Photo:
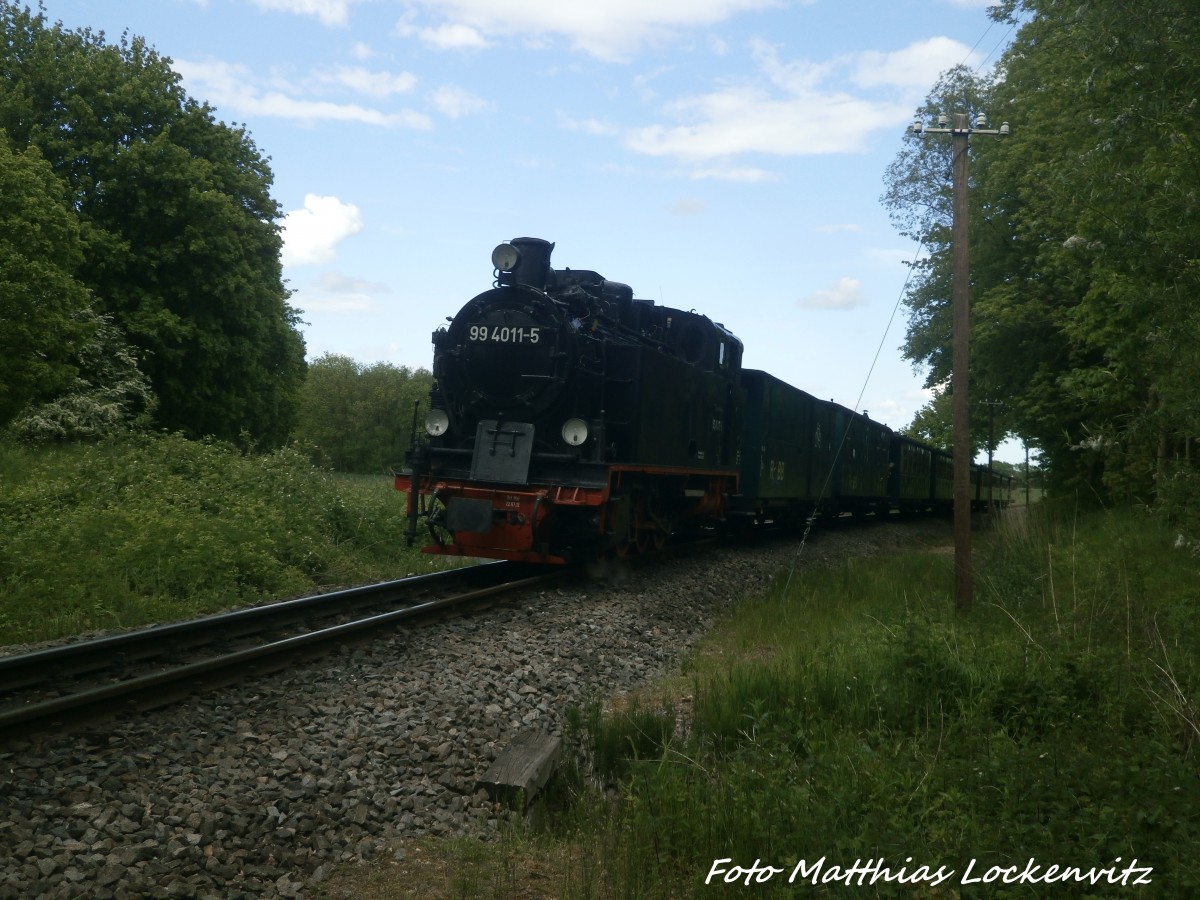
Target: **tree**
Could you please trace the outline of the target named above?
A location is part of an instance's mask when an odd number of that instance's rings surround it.
[[[101,438],[146,424],[155,402],[148,379],[138,368],[134,352],[108,317],[96,315],[90,308],[75,315],[76,320],[90,327],[91,335],[72,360],[76,374],[70,385],[64,386],[49,402],[28,404],[11,423],[10,430],[23,440],[30,442],[59,442]]]
[[[327,354],[311,363],[304,386],[296,435],[297,442],[313,447],[318,462],[340,471],[366,473],[384,472],[400,465],[409,446],[414,404],[427,400],[433,377],[424,369],[413,370],[384,363],[365,365],[343,355]]]
[[[1200,21],[1186,0],[1169,0],[1150,9],[1110,0],[1068,5],[1050,0],[1015,0],[997,13],[1026,19],[984,97],[992,121],[1009,120],[1013,133],[1003,145],[972,141],[972,390],[1004,402],[1004,424],[1038,447],[1058,487],[1086,486],[1093,492],[1148,497],[1160,484],[1167,459],[1192,455],[1199,417],[1194,385],[1200,376],[1200,320],[1194,308],[1199,276],[1195,209],[1200,200],[1198,145],[1200,58],[1195,53]],[[926,215],[918,192],[922,171],[906,147],[889,173],[889,201],[902,231],[935,237],[927,270],[909,295],[912,316],[906,349],[914,360],[930,365],[930,381],[941,382],[949,340],[940,316],[949,296],[937,230],[941,219]],[[940,84],[930,97],[944,103]]]
[[[0,17],[7,39],[0,47],[0,122],[13,148],[37,147],[63,183],[63,190],[77,216],[86,255],[77,277],[92,290],[101,312],[109,314],[139,352],[139,365],[151,380],[158,402],[155,414],[158,425],[194,436],[209,434],[237,441],[245,434],[259,444],[280,444],[290,432],[304,370],[304,347],[282,278],[277,204],[270,195],[272,172],[244,130],[215,121],[211,109],[187,97],[170,65],[140,39],[124,37],[116,47],[88,29],[71,32],[9,2],[0,0]]]
[[[1007,355],[1027,427],[1047,453],[1053,475],[1126,496],[1152,496],[1166,455],[1186,456],[1198,422],[1194,385],[1200,373],[1194,298],[1198,289],[1196,208],[1200,189],[1196,99],[1200,92],[1200,62],[1195,53],[1200,23],[1190,3],[1172,0],[1143,9],[1117,0],[1097,0],[1077,9],[1039,0],[1020,5],[1031,17],[1007,55],[1001,91],[1023,121],[1011,154],[998,154],[983,183],[990,196],[1004,199],[1015,215],[1006,240],[989,248],[1006,271],[994,274],[981,298],[981,310],[994,323],[981,351],[991,358]]]
[[[926,387],[934,391],[934,399],[919,411],[904,432],[950,450],[952,442],[951,409],[953,246],[952,142],[949,136],[910,136],[885,175],[886,187],[882,200],[900,231],[924,245],[929,255],[913,263],[915,271],[904,300],[910,314],[903,351],[905,356],[926,372]],[[977,114],[988,112],[991,102],[991,82],[960,65],[941,75],[916,117],[927,122],[965,112],[972,122]],[[998,391],[994,379],[976,355],[972,365],[971,388],[972,449],[986,448],[990,432],[979,412]],[[973,177],[970,195],[975,233],[991,228],[990,218],[994,214],[986,196],[978,192],[977,177]],[[978,160],[984,162],[998,148],[977,139],[972,145],[973,168]],[[994,437],[997,443],[1009,428],[1002,413],[997,419]]]
[[[93,328],[84,314],[90,307],[87,289],[72,276],[82,260],[82,247],[75,215],[63,200],[61,185],[35,147],[13,154],[6,141],[0,139],[0,427],[6,424],[29,403],[48,399],[71,384],[76,375],[73,353],[87,340]]]
[[[935,388],[933,398],[917,411],[910,423],[900,430],[903,434],[950,452],[953,448],[953,438],[951,396],[950,392]]]

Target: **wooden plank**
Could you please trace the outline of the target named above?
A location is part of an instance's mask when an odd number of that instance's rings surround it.
[[[477,782],[476,788],[484,788],[493,801],[501,801],[515,807],[519,804],[524,809],[551,778],[558,761],[561,742],[559,738],[537,732],[526,732],[515,739],[494,761],[491,767]]]

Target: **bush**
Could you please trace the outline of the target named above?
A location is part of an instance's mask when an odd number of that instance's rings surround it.
[[[0,447],[0,561],[5,599],[0,641],[7,643],[39,640],[102,627],[141,625],[306,593],[318,588],[399,577],[430,565],[428,559],[404,548],[403,500],[386,477],[351,479],[314,468],[304,455],[288,449],[251,457],[226,444],[165,435],[128,437],[89,445],[39,449]]]

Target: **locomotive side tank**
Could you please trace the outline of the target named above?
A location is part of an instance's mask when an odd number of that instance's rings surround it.
[[[671,533],[695,522],[724,517],[727,498],[736,491],[741,342],[705,316],[634,299],[632,289],[589,270],[553,269],[549,263],[554,244],[537,238],[519,238],[495,248],[495,286],[467,302],[447,327],[433,334],[435,383],[425,424],[427,439],[408,454],[408,471],[396,485],[408,491],[409,541],[415,541],[418,521],[424,519],[432,541],[425,551],[555,564],[581,558],[600,549],[625,550],[662,544]]]

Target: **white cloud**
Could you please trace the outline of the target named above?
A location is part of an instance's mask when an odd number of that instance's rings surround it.
[[[376,311],[379,307],[377,297],[391,293],[391,288],[384,284],[353,278],[336,273],[325,273],[309,286],[298,290],[292,302],[306,312],[317,312],[337,314],[350,314]]]
[[[707,207],[704,201],[698,198],[685,196],[679,198],[669,206],[668,211],[675,215],[687,217],[698,216],[703,214],[707,211]]]
[[[337,245],[343,240],[361,231],[364,225],[360,210],[355,205],[343,203],[336,197],[307,194],[302,209],[287,212],[281,225],[283,241],[282,262],[286,266],[329,262],[334,259]]]
[[[717,24],[741,12],[779,6],[782,0],[602,0],[548,3],[543,0],[417,0],[429,15],[440,21],[436,27],[418,27],[408,18],[401,27],[422,39],[440,46],[466,46],[461,43],[440,43],[432,38],[453,36],[485,43],[490,39],[518,37],[527,41],[559,37],[595,57],[615,60],[625,58],[645,42],[663,38],[679,30]]]
[[[357,92],[379,98],[384,98],[394,94],[411,92],[417,83],[417,77],[407,72],[396,73],[381,71],[374,71],[358,66],[342,66],[316,74],[319,80],[329,84],[344,87]]]
[[[448,117],[456,119],[471,114],[487,111],[491,106],[487,101],[461,88],[451,85],[444,85],[434,91],[431,98],[438,110]]]
[[[689,173],[690,177],[697,180],[709,179],[745,183],[755,183],[774,180],[778,177],[776,173],[757,167],[752,167],[725,165],[715,165],[711,166],[693,168]]]
[[[757,66],[757,74],[703,93],[678,98],[662,106],[663,121],[627,130],[624,139],[626,147],[640,154],[675,158],[694,167],[693,177],[763,181],[771,176],[765,169],[731,165],[731,159],[747,154],[791,156],[866,152],[871,135],[882,129],[897,129],[907,122],[921,94],[939,73],[967,57],[966,46],[941,37],[915,43],[895,53],[867,52],[824,61],[780,59],[776,47],[762,41],[751,42],[751,51]]]
[[[428,29],[422,29],[420,35],[423,41],[437,47],[444,49],[469,49],[485,47],[491,45],[476,29],[460,24],[451,24]]]
[[[818,309],[848,309],[865,305],[867,301],[862,289],[861,283],[858,279],[843,277],[832,286],[816,290],[799,300],[798,304],[801,308]]]
[[[883,122],[904,122],[910,115],[912,105],[869,100],[840,92],[824,94],[812,91],[790,96],[774,96],[762,87],[744,86],[728,88],[676,101],[668,111],[676,118],[685,120],[683,124],[658,124],[635,129],[627,135],[626,145],[635,152],[698,161],[752,152],[791,156],[864,151],[867,136]]]
[[[657,96],[657,92],[654,87],[654,83],[662,77],[670,73],[674,67],[669,65],[661,65],[654,69],[635,76],[632,80],[633,87],[637,90],[640,97],[644,102],[652,102]]]
[[[595,136],[611,136],[620,134],[620,129],[615,125],[596,119],[575,119],[560,112],[557,117],[561,127],[567,130],[576,131]]]
[[[325,25],[340,26],[348,23],[348,10],[353,0],[253,0],[254,5],[264,10],[290,13],[298,15],[315,17]]]
[[[415,37],[424,43],[439,49],[462,50],[473,50],[487,48],[491,44],[476,28],[462,23],[447,23],[431,27],[422,27],[415,25],[411,14],[397,22],[394,30],[397,35],[403,37]]]
[[[946,37],[933,37],[891,53],[868,51],[854,57],[853,83],[865,88],[893,86],[924,93],[936,81],[940,74],[958,64],[973,65],[979,61],[977,54],[972,54],[966,45]]]
[[[428,115],[407,109],[390,112],[354,103],[341,103],[301,98],[293,95],[302,91],[303,85],[277,83],[271,87],[258,83],[258,77],[245,66],[216,61],[198,62],[176,59],[174,64],[187,83],[189,95],[202,98],[218,109],[248,117],[267,116],[309,122],[325,121],[354,122],[384,127],[400,127],[422,130],[431,129],[432,122]],[[403,83],[404,75],[392,76],[394,84]]]

